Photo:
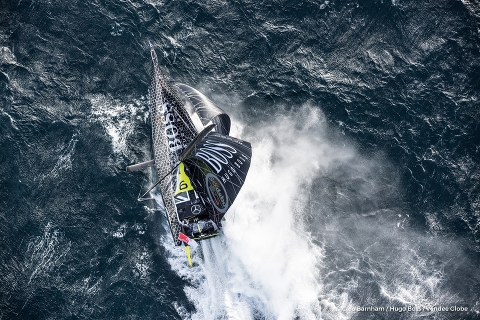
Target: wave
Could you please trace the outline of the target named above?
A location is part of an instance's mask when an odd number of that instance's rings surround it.
[[[463,262],[457,262],[460,244],[452,240],[445,241],[427,236],[410,226],[411,216],[403,204],[398,171],[381,157],[366,158],[345,137],[332,132],[320,110],[311,106],[305,106],[295,113],[280,112],[269,122],[246,125],[238,124],[232,128],[232,135],[253,142],[253,159],[247,181],[226,218],[222,236],[201,243],[194,255],[194,268],[187,268],[183,250],[173,246],[166,224],[161,241],[167,252],[167,258],[173,270],[186,281],[184,291],[197,310],[187,316],[184,308],[177,308],[184,318],[199,319],[357,319],[363,315],[350,311],[367,306],[400,308],[410,306],[423,307],[422,312],[410,313],[407,319],[431,315],[428,307],[438,305],[463,305],[471,302],[459,292],[451,289],[451,283],[462,277],[446,271],[461,268],[469,258],[462,254]],[[394,311],[383,310],[384,317],[395,315]]]

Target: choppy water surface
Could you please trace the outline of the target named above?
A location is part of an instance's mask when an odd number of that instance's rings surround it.
[[[205,1],[0,1],[0,235],[2,240],[0,266],[0,319],[473,319],[480,314],[480,259],[479,125],[480,61],[479,44],[480,12],[475,1]],[[150,203],[135,201],[140,189],[154,182],[153,171],[125,174],[124,166],[151,158],[147,94],[149,62],[148,41],[156,47],[162,68],[176,80],[197,87],[233,117],[232,135],[252,142],[254,156],[247,182],[227,216],[222,236],[204,242],[194,253],[194,267],[188,269],[182,248],[174,247],[162,213],[160,197]]]

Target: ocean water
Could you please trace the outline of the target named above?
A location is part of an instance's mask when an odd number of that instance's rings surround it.
[[[72,0],[0,0],[0,265],[0,319],[474,319],[480,317],[480,112],[480,4],[475,0],[256,1]],[[177,81],[196,87],[232,116],[232,135],[252,142],[253,158],[247,181],[227,216],[221,236],[202,242],[193,254],[194,267],[188,268],[182,247],[174,247],[162,210],[160,195],[151,202],[137,202],[137,195],[154,181],[154,171],[125,173],[124,166],[151,158],[151,132],[148,113],[149,41],[155,46],[163,70]]]

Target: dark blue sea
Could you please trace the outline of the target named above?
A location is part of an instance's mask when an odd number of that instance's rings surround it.
[[[480,319],[480,4],[479,0],[267,0],[263,1],[227,0],[0,0],[0,319],[332,319]],[[253,159],[246,183],[228,213],[221,236],[202,242],[193,254],[194,266],[189,269],[183,248],[174,246],[157,192],[156,201],[138,202],[136,197],[156,180],[154,169],[127,174],[124,166],[152,159],[148,91],[150,62],[149,41],[155,47],[162,69],[174,80],[197,88],[232,116],[232,135],[252,143]]]

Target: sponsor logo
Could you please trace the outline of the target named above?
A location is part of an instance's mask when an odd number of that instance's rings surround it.
[[[176,124],[178,121],[174,115],[173,107],[170,103],[166,102],[163,105],[163,109],[165,117],[164,118],[165,128],[168,141],[168,147],[172,153],[179,153],[184,146],[184,144],[180,138],[181,137],[181,133],[178,126]]]
[[[231,146],[221,143],[217,143],[207,140],[206,141],[203,146],[199,148],[195,155],[197,157],[203,160],[218,174],[222,169],[222,165],[225,165],[229,163],[229,159],[233,159],[233,155],[237,153],[237,150]]]
[[[192,206],[191,209],[192,214],[197,215],[201,213],[202,209],[202,207],[200,205],[196,204]]]
[[[223,184],[217,176],[211,173],[210,173],[205,176],[206,182],[206,187],[208,195],[213,205],[217,211],[221,213],[225,213],[229,206],[228,201],[228,197],[227,193]]]

